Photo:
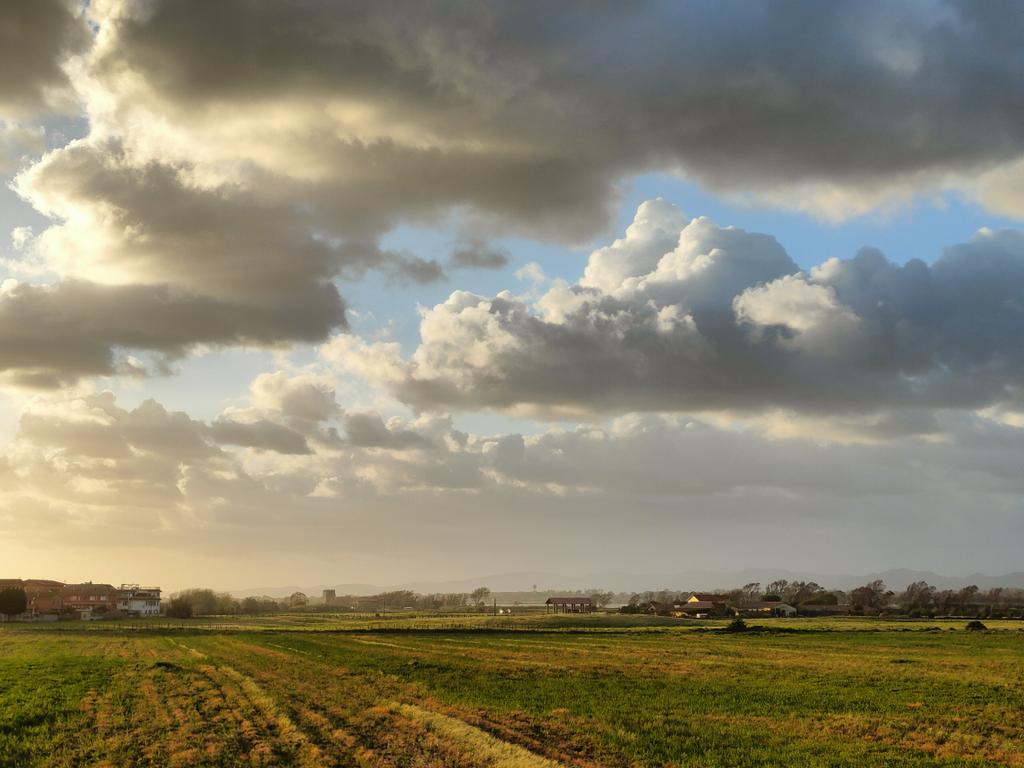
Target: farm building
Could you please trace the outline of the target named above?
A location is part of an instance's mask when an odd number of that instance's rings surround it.
[[[701,618],[727,615],[733,611],[727,603],[727,599],[725,595],[710,593],[691,593],[684,601],[675,603],[672,607],[672,614],[676,616]]]
[[[704,602],[718,604],[724,604],[728,598],[725,595],[713,593],[698,593],[694,592],[689,594],[686,600],[687,603]]]
[[[761,616],[770,616],[774,615],[774,609],[785,604],[779,601],[754,601],[750,602],[745,602],[737,607],[738,613],[742,616],[754,617]]]
[[[589,613],[593,611],[595,606],[591,597],[551,597],[546,600],[545,604],[547,612],[562,613]]]
[[[677,615],[701,617],[704,616],[721,615],[727,613],[729,609],[725,602],[719,599],[714,601],[704,600],[690,600],[673,606],[673,613]]]

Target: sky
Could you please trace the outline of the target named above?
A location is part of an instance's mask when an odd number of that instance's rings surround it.
[[[774,567],[855,574],[902,566],[953,575],[1017,571],[1024,523],[1024,17],[1017,3],[947,1],[516,3],[139,0],[6,0],[0,13],[0,575],[238,589],[264,585],[437,581],[508,572],[641,573]]]

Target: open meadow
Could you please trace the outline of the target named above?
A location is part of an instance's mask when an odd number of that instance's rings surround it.
[[[389,617],[294,614],[268,617],[173,621],[76,622],[0,626],[0,766],[558,766],[897,766],[1024,765],[1024,623],[992,622],[989,632],[963,632],[964,621],[767,620],[750,632],[729,634],[717,623],[639,616]]]

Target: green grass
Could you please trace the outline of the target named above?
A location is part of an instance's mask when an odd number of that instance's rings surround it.
[[[963,622],[882,622],[860,619],[754,621],[762,630],[731,635],[719,631],[721,623],[624,616],[371,616],[297,614],[284,616],[173,622],[101,622],[0,628],[0,765],[435,765],[462,766],[602,765],[617,766],[847,766],[1024,765],[1024,633],[1019,622],[992,622],[993,632],[962,632]]]
[[[625,630],[646,632],[714,630],[726,626],[728,619],[695,620],[648,615],[609,614],[549,614],[533,611],[511,616],[498,616],[480,613],[390,613],[384,616],[367,613],[321,613],[307,612],[254,616],[211,616],[185,620],[164,618],[93,621],[68,621],[50,624],[18,623],[3,625],[0,631],[92,632],[167,631],[257,632],[304,631],[342,632],[391,631],[556,631],[619,632]],[[962,619],[881,619],[857,617],[832,617],[828,618],[760,619],[745,619],[752,629],[770,631],[834,631],[851,632],[963,630],[967,622]],[[987,628],[993,631],[1024,631],[1024,620],[987,620]]]

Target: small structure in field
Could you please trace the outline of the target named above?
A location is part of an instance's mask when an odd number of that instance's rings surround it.
[[[547,612],[562,613],[589,613],[593,611],[595,606],[593,599],[589,597],[572,596],[574,597],[549,597],[545,603]]]

